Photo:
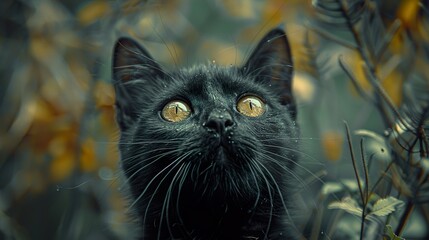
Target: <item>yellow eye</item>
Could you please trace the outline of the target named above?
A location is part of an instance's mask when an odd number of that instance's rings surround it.
[[[265,104],[259,97],[252,95],[246,95],[238,100],[237,105],[237,110],[242,114],[246,116],[252,117],[256,117],[260,116],[265,112],[265,108],[266,108]]]
[[[162,117],[166,120],[172,122],[177,122],[182,121],[189,117],[191,110],[188,104],[182,101],[178,100],[174,100],[166,104],[162,110]]]

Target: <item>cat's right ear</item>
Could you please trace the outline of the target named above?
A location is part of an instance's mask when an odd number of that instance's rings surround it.
[[[289,43],[286,34],[282,28],[274,28],[264,36],[254,50],[242,69],[247,74],[254,76],[256,81],[269,85],[278,96],[281,104],[287,106],[287,108],[294,118],[296,115],[296,106],[292,91],[293,63]]]
[[[139,104],[139,96],[142,92],[142,89],[147,82],[163,77],[163,72],[161,68],[145,49],[132,39],[128,38],[120,38],[116,43],[114,48],[112,64],[112,70],[113,80],[116,96],[116,107],[117,121],[121,130],[125,130],[134,124],[139,116],[138,108]]]

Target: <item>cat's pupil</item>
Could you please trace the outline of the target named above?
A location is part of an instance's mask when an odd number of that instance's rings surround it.
[[[163,119],[168,121],[171,122],[177,122],[182,121],[189,117],[190,113],[190,106],[183,101],[179,100],[175,100],[166,104],[162,110],[161,114]]]
[[[248,95],[239,99],[237,103],[237,110],[242,114],[249,117],[257,117],[262,115],[265,111],[265,104],[261,98],[255,95]]]

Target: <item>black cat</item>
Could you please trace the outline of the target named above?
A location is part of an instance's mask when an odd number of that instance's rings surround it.
[[[290,48],[284,30],[274,29],[263,38],[243,67],[222,67],[211,64],[170,71],[163,70],[144,48],[129,38],[121,38],[116,42],[113,58],[113,76],[116,95],[117,119],[121,132],[119,147],[123,171],[129,183],[133,199],[132,205],[140,219],[143,239],[297,239],[291,218],[291,210],[294,204],[290,202],[291,189],[297,182],[293,169],[297,158],[299,130],[295,122],[297,112],[291,90],[293,69]]]

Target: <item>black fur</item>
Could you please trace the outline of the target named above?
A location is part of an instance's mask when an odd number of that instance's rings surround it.
[[[133,198],[132,206],[140,218],[143,231],[140,239],[296,239],[290,213],[292,206],[289,193],[296,182],[293,166],[297,159],[299,130],[295,123],[296,109],[291,89],[292,79],[292,61],[287,38],[282,30],[274,29],[265,36],[242,67],[222,67],[210,64],[168,72],[162,69],[143,47],[127,37],[119,39],[115,46],[113,60],[113,76],[116,93],[117,121],[121,130],[120,149],[123,170],[128,180]],[[267,106],[266,112],[260,117],[248,117],[239,113],[236,108],[237,99],[246,94],[256,94],[264,100]],[[184,100],[192,109],[190,117],[180,122],[168,122],[159,115],[165,103],[176,99]]]

